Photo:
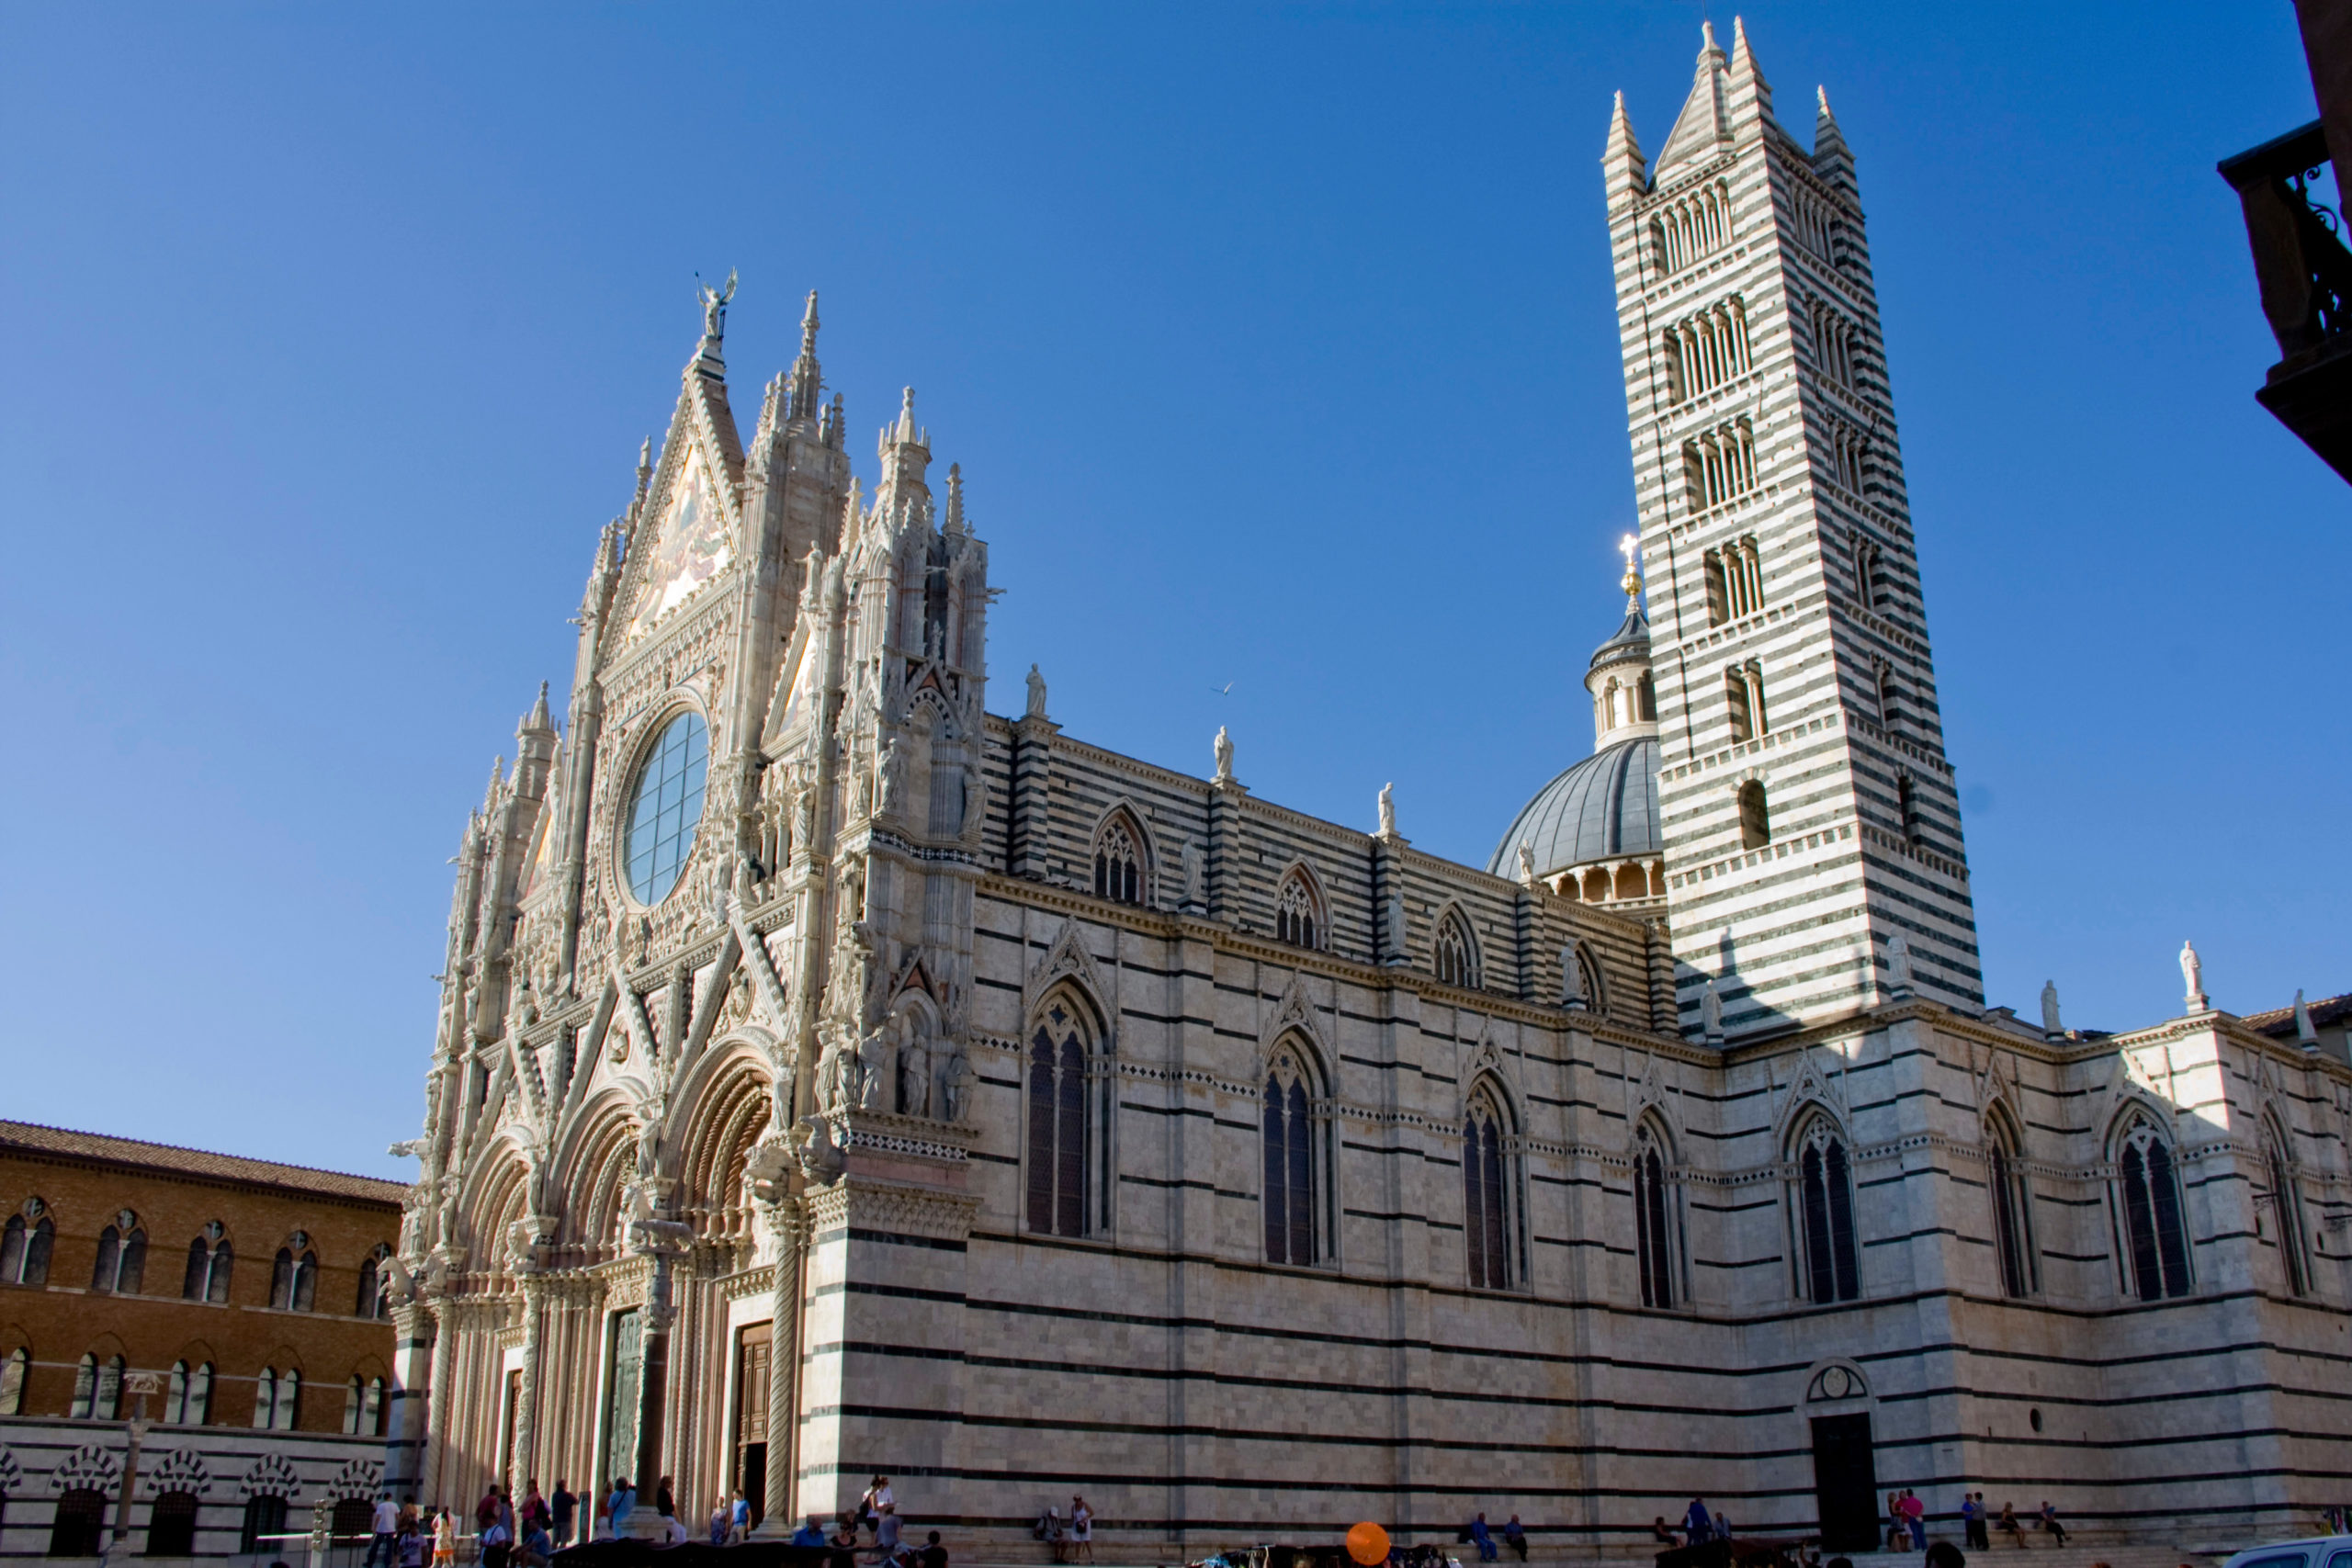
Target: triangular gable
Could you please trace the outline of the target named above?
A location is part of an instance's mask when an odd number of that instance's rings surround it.
[[[1712,154],[1730,141],[1725,59],[1710,32],[1699,60],[1690,93],[1660,152],[1655,168],[1659,178],[1670,165]]]
[[[706,362],[699,357],[689,367],[641,516],[631,537],[621,599],[628,607],[624,640],[633,640],[646,634],[732,564],[740,550],[740,487],[744,460],[722,379],[702,367]]]
[[[811,620],[805,614],[797,618],[779,669],[771,702],[760,733],[774,756],[782,754],[772,749],[806,726],[818,711],[816,665],[808,656],[811,643]]]
[[[1106,1021],[1113,1017],[1111,993],[1082,939],[1081,928],[1074,917],[1067,920],[1043,960],[1033,968],[1023,986],[1023,1017],[1033,1012],[1046,992],[1055,984],[1067,978],[1078,984]],[[1115,1034],[1106,1042],[1106,1049],[1115,1049]]]

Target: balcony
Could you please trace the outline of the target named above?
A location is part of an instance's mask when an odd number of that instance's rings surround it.
[[[2327,207],[2315,188],[2330,159],[2322,122],[2318,121],[2222,162],[2217,168],[2241,198],[2263,308],[2282,355],[2256,394],[2257,400],[2347,481],[2352,481],[2352,252],[2345,244],[2342,217]]]

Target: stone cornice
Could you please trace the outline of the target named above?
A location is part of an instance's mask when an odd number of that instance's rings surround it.
[[[829,1234],[844,1230],[864,1230],[957,1242],[967,1241],[981,1201],[978,1196],[913,1184],[851,1174],[826,1187],[813,1190],[806,1195],[814,1239],[820,1245]]]

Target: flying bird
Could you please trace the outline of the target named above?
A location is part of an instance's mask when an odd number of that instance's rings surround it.
[[[1229,694],[1235,682],[1229,682],[1221,687],[1215,687],[1209,688],[1214,694],[1225,695]]]

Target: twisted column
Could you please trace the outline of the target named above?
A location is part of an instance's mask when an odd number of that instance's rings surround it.
[[[763,1537],[788,1537],[797,1522],[797,1451],[802,1273],[808,1233],[806,1211],[797,1196],[761,1204],[763,1214],[776,1240],[773,1283],[763,1518],[758,1533]]]

